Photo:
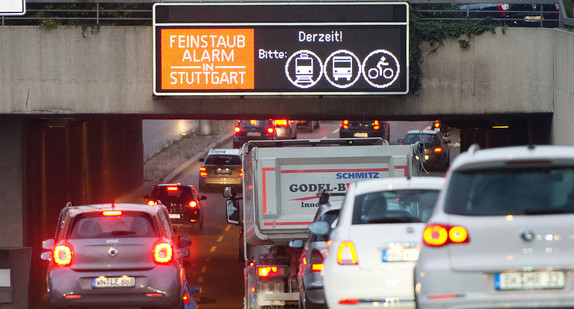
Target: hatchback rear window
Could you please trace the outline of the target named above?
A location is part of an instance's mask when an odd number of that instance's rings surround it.
[[[426,222],[431,214],[439,194],[439,190],[433,189],[426,189],[424,190],[402,190],[375,192],[356,196],[354,203],[352,224],[400,223],[413,222]]]
[[[121,238],[144,237],[152,237],[156,235],[151,219],[146,215],[133,213],[124,213],[118,216],[88,215],[77,217],[74,221],[70,236],[67,238],[74,239],[99,238]]]
[[[242,164],[241,159],[240,157],[231,155],[212,155],[207,157],[204,163],[204,164],[211,165],[240,165]]]
[[[184,201],[184,202],[193,199],[193,193],[189,187],[181,186],[157,186],[152,192],[151,197],[158,200],[162,201],[162,203],[176,203]]]
[[[483,170],[463,172],[456,172],[452,174],[446,198],[444,211],[449,214],[477,216],[517,215],[574,213],[574,168],[568,167],[562,167],[542,168],[530,167],[528,168],[511,168],[491,170]]]

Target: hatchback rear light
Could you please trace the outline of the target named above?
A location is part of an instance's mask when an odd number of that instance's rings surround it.
[[[425,245],[436,247],[445,245],[450,244],[465,243],[469,242],[469,237],[468,232],[466,228],[461,226],[453,226],[447,225],[433,224],[426,227],[423,233],[423,241]]]
[[[71,245],[67,244],[62,244],[57,246],[56,246],[53,251],[53,259],[55,263],[56,264],[60,266],[67,266],[71,264],[72,263],[73,251]]]
[[[207,177],[208,175],[207,171],[205,167],[200,167],[200,176],[203,177]]]
[[[152,206],[157,205],[157,202],[153,200],[148,200],[147,205]]]
[[[193,200],[189,202],[189,207],[194,208],[196,208],[198,205],[199,204],[195,201]]]
[[[340,265],[356,265],[358,264],[358,260],[355,247],[353,243],[354,242],[348,241],[346,242],[342,242],[339,246],[337,253],[337,263]]]
[[[316,249],[314,249],[311,254],[311,271],[314,272],[320,272],[323,268],[323,257],[320,251]]]
[[[160,242],[155,245],[153,251],[154,261],[159,264],[165,264],[171,262],[173,257],[173,248],[170,243],[164,242]]]

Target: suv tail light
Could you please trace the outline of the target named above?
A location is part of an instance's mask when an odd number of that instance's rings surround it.
[[[346,242],[342,242],[339,246],[337,253],[337,263],[340,265],[356,265],[358,264],[358,260],[355,247],[352,241],[346,241]]]
[[[207,171],[205,167],[200,167],[200,176],[203,177],[207,177],[208,175]]]
[[[160,242],[155,245],[153,251],[154,261],[159,264],[165,264],[171,262],[173,258],[173,249],[172,245],[166,242]]]
[[[320,251],[316,249],[314,249],[311,254],[311,271],[314,272],[320,272],[323,268],[323,257]]]
[[[425,245],[436,247],[445,245],[450,244],[465,243],[469,242],[469,237],[468,232],[466,228],[461,226],[453,226],[447,225],[433,224],[426,227],[423,233],[423,241]]]
[[[59,245],[54,248],[53,253],[53,259],[56,265],[63,266],[67,266],[71,264],[72,262],[73,250],[71,246],[71,245],[65,243]]]

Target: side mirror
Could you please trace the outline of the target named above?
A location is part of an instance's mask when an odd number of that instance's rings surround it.
[[[330,229],[329,223],[328,223],[325,221],[315,221],[317,222],[313,222],[309,227],[309,231],[312,233],[316,235],[326,235],[329,233]]]
[[[178,237],[178,246],[182,248],[185,248],[191,246],[192,242],[192,240],[187,236],[183,236],[183,235]]]
[[[185,258],[190,256],[190,252],[188,248],[180,248],[178,249],[182,258]]]
[[[41,253],[41,259],[47,261],[51,261],[52,253],[52,251],[46,251]]]
[[[226,201],[226,219],[228,223],[236,225],[239,225],[239,205],[238,200],[234,199],[229,199],[227,200]]]
[[[298,239],[294,239],[296,240],[291,240],[289,243],[289,247],[298,249],[302,248],[304,244],[302,240]]]
[[[229,199],[233,199],[237,195],[236,190],[234,186],[227,186],[229,187],[225,187],[223,191],[223,197]]]
[[[200,200],[205,200],[208,198],[204,195],[202,195],[198,197],[198,200],[202,201]]]

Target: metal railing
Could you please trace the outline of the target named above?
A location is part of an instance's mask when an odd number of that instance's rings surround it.
[[[21,16],[0,16],[0,25],[42,25],[48,27],[56,27],[60,25],[113,25],[117,26],[140,25],[153,25],[153,3],[167,1],[139,0],[97,0],[89,2],[85,0],[27,0],[26,14]],[[467,20],[477,22],[488,16],[495,21],[505,25],[514,26],[528,26],[551,27],[565,26],[574,27],[574,19],[567,17],[566,9],[561,1],[549,0],[507,0],[511,3],[528,4],[537,3],[544,18],[540,20],[535,19],[525,22],[524,16],[533,11],[512,10],[512,14],[502,14],[500,10],[496,9],[497,2],[491,2],[490,6],[486,5],[488,0],[467,0],[468,4],[455,3],[445,0],[416,0],[410,2],[412,10],[416,12],[419,21],[461,22]],[[561,10],[551,12],[542,10],[543,5],[558,4]]]

